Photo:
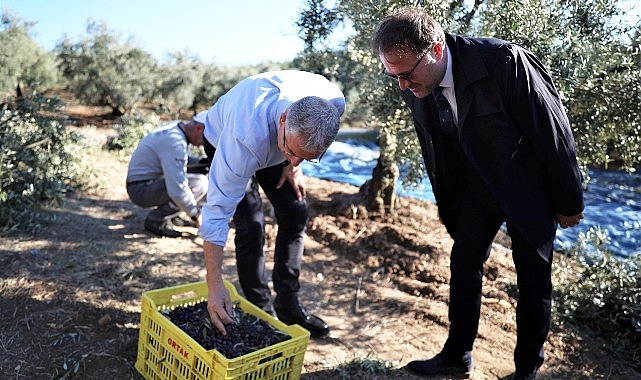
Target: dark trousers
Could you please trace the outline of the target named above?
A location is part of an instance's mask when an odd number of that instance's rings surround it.
[[[280,189],[275,188],[282,172],[282,164],[257,171],[248,188],[246,194],[237,207],[233,220],[236,229],[235,240],[238,278],[244,294],[249,301],[262,308],[268,308],[271,304],[270,291],[268,287],[268,277],[265,265],[264,245],[265,239],[264,225],[265,221],[263,207],[258,186],[260,186],[273,207],[278,228],[276,237],[272,277],[274,290],[276,294],[275,304],[287,305],[297,301],[297,294],[300,288],[299,277],[304,247],[305,232],[308,219],[308,209],[305,201],[299,202],[290,183],[286,182]]]
[[[450,304],[449,309],[450,330],[448,338],[443,349],[444,355],[459,359],[464,353],[471,351],[478,331],[481,305],[483,266],[489,255],[493,239],[505,219],[500,209],[485,190],[478,179],[474,180],[472,176],[467,176],[457,207],[456,226],[452,232],[454,243],[451,254]],[[514,358],[517,372],[528,373],[543,363],[543,346],[550,328],[552,283],[551,282],[551,264],[554,235],[541,247],[533,247],[508,221],[507,228],[512,241],[513,260],[515,264],[519,294],[516,314],[517,330],[517,340]],[[550,261],[543,259],[549,254]]]

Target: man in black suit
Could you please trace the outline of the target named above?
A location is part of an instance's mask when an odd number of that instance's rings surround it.
[[[405,7],[387,16],[379,25],[372,39],[373,47],[384,65],[384,74],[397,81],[405,101],[410,109],[441,219],[452,239],[449,318],[450,322],[449,334],[442,351],[432,358],[408,363],[409,370],[425,375],[446,374],[469,376],[472,370],[472,348],[478,329],[482,291],[483,265],[489,255],[492,242],[501,225],[505,222],[512,241],[512,251],[518,280],[519,298],[516,312],[517,340],[514,353],[515,379],[534,379],[543,361],[543,346],[550,328],[552,287],[551,272],[553,245],[557,224],[564,228],[577,225],[583,217],[582,179],[576,157],[575,144],[564,108],[548,74],[534,55],[516,44],[496,39],[461,37],[444,33],[440,25],[418,7]]]

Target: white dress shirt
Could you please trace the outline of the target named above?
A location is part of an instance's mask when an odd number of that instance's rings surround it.
[[[209,173],[209,184],[206,204],[202,210],[202,221],[199,233],[204,240],[220,246],[225,246],[229,230],[229,221],[243,197],[248,183],[252,176],[257,170],[283,163],[286,159],[278,145],[278,129],[281,115],[291,103],[306,96],[316,96],[326,99],[336,106],[341,114],[345,111],[345,99],[340,89],[321,75],[300,71],[289,70],[257,74],[241,81],[218,100],[209,110],[205,122],[204,136],[216,149]]]
[[[445,43],[445,52],[447,55],[447,66],[445,76],[439,86],[444,87],[442,92],[448,101],[451,107],[452,111],[454,124],[458,126],[457,106],[454,87],[454,83],[452,71],[452,57],[449,49]]]

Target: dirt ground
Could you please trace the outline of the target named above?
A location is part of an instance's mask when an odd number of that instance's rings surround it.
[[[108,128],[100,128],[89,134],[96,147],[88,159],[93,165],[92,188],[70,194],[65,204],[50,211],[55,221],[43,225],[37,234],[14,233],[0,238],[0,379],[142,379],[135,368],[142,292],[203,280],[202,242],[194,230],[186,230],[184,238],[162,238],[147,233],[142,226],[147,211],[129,203],[124,186],[127,162],[100,148]],[[403,368],[409,360],[427,358],[439,352],[447,336],[448,269],[451,241],[438,220],[435,206],[428,202],[405,198],[399,199],[397,216],[390,220],[364,219],[358,205],[358,187],[308,177],[308,199],[312,212],[301,279],[303,300],[309,311],[323,317],[331,327],[331,337],[311,340],[305,354],[302,379],[418,379]],[[507,238],[499,236],[485,270],[481,326],[474,352],[475,368],[472,379],[507,379],[513,372],[512,354],[515,337],[515,276]],[[540,379],[637,379],[641,376],[607,350],[609,342],[583,330],[555,322],[546,345],[547,359],[540,372]],[[224,267],[228,279],[237,285],[231,229]],[[275,227],[269,224],[266,253],[273,254]]]

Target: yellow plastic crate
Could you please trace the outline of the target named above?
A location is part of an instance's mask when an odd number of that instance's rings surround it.
[[[309,332],[298,325],[289,326],[274,318],[239,295],[231,283],[225,281],[225,285],[230,292],[232,302],[239,301],[241,311],[258,317],[279,330],[288,334],[291,339],[233,359],[228,359],[216,350],[206,350],[160,312],[182,306],[193,305],[207,299],[207,286],[205,281],[144,292],[142,298],[141,319],[137,358],[135,367],[147,380],[260,380],[294,380],[300,378],[304,356],[310,336]]]

